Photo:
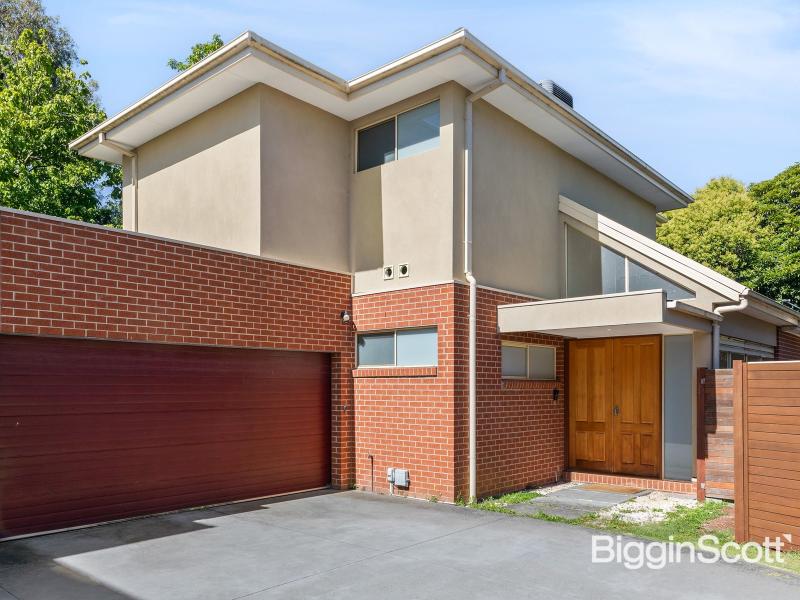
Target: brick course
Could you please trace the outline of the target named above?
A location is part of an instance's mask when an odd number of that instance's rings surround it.
[[[0,213],[0,333],[91,338],[127,341],[195,344],[324,352],[332,354],[333,484],[341,488],[350,484],[353,476],[353,428],[351,404],[354,351],[351,327],[340,322],[340,310],[350,309],[351,276],[284,264],[255,257],[89,225],[2,209]]]

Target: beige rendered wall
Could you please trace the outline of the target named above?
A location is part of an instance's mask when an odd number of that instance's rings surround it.
[[[261,239],[260,254],[264,256],[335,271],[349,271],[349,220],[348,195],[350,179],[350,126],[344,120],[265,85],[259,85],[261,134]]]
[[[258,217],[260,210],[259,141],[260,104],[258,88],[251,88],[243,92],[138,148],[139,189],[138,194],[138,231],[160,236],[259,255],[261,247]],[[126,169],[126,186],[123,199],[124,227],[132,228],[132,211],[129,169]]]
[[[720,326],[720,331],[721,335],[755,342],[771,346],[777,345],[777,330],[775,325],[741,314],[734,312],[724,314],[724,319]]]
[[[354,151],[350,154],[351,194],[350,219],[352,268],[354,272],[354,289],[356,293],[397,289],[453,280],[454,184],[454,132],[456,119],[462,114],[458,110],[461,88],[454,84],[445,84],[351,123],[350,143],[354,146],[357,130],[438,98],[440,102],[440,142],[437,148],[360,172],[355,172]],[[409,263],[410,277],[383,281],[383,266]]]
[[[478,101],[474,107],[474,164],[473,168],[474,252],[474,270],[479,284],[545,298],[559,298],[563,271],[563,232],[558,211],[559,193],[652,238],[655,234],[656,211],[653,205],[638,197],[565,152],[484,101]]]

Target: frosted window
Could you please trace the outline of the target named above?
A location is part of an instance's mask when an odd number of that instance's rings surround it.
[[[556,355],[555,348],[542,346],[528,346],[528,378],[538,380],[555,380],[555,365]]]
[[[394,332],[388,333],[367,334],[358,336],[358,366],[389,366],[394,365]]]
[[[502,345],[501,367],[502,377],[519,377],[523,378],[527,377],[527,352],[525,347]]]
[[[437,352],[437,331],[434,327],[425,329],[418,329],[397,331],[397,360],[396,364],[400,366],[436,366],[438,361]]]

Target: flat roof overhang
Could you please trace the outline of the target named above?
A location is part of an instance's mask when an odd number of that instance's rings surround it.
[[[535,332],[574,338],[596,338],[656,334],[672,335],[711,331],[711,322],[720,319],[717,315],[678,301],[667,301],[665,293],[661,290],[651,290],[624,293],[531,302],[498,306],[498,327],[500,333],[514,333]]]

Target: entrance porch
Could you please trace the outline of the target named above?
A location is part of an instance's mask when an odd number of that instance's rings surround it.
[[[689,493],[694,491],[692,480],[695,474],[695,430],[694,390],[695,356],[706,357],[713,315],[668,299],[662,290],[647,291],[507,305],[498,308],[498,324],[501,335],[530,331],[560,335],[567,338],[567,357],[565,373],[568,425],[566,429],[567,463],[572,481],[626,485]]]

